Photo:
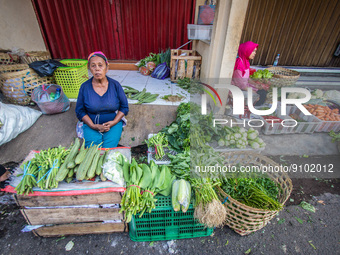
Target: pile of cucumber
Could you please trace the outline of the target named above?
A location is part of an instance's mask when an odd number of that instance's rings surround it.
[[[149,92],[148,91],[147,93],[145,88],[141,91],[138,90],[128,86],[122,86],[124,89],[124,91],[128,99],[137,100],[139,101],[136,104],[150,103],[153,102],[158,98],[159,94],[153,94]]]
[[[75,174],[77,180],[91,179],[96,176],[99,175],[104,182],[106,179],[102,174],[102,168],[103,162],[105,158],[105,152],[102,156],[100,150],[98,150],[99,146],[95,145],[87,148],[85,148],[85,142],[84,140],[82,146],[80,146],[80,140],[76,137],[75,143],[69,148],[70,152],[61,166],[56,176],[56,181],[60,182],[64,180],[69,183],[73,178]]]

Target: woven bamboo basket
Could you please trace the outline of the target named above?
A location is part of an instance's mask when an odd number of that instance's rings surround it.
[[[51,59],[51,56],[49,52],[47,51],[32,51],[30,52],[26,52],[24,56],[20,57],[22,63],[30,64],[31,63],[37,61],[41,61]]]
[[[13,72],[20,71],[26,69],[27,69],[30,67],[26,64],[15,64],[11,65],[0,65],[0,76],[2,73]]]
[[[19,57],[18,55],[14,55],[6,53],[0,52],[0,65],[7,65],[18,64],[19,62]]]
[[[30,103],[31,99],[31,94],[33,89],[43,84],[55,84],[55,81],[53,77],[41,77],[31,68],[26,69],[14,72],[8,72],[0,74],[0,83],[2,84],[1,89],[4,96],[12,103],[22,105],[26,105]]]
[[[223,202],[227,212],[227,219],[225,224],[242,236],[247,235],[260,229],[266,226],[266,224],[279,212],[254,208],[243,204],[237,201],[227,194],[219,187],[217,187],[217,193],[221,201]],[[279,165],[272,160],[265,156],[251,152],[226,152],[221,154],[226,158],[225,165],[233,165],[240,164],[244,166],[252,165],[261,166],[275,166],[279,167]],[[287,174],[283,172],[267,172],[268,177],[278,183],[281,188],[278,196],[278,201],[283,205],[289,197],[293,188],[291,180]]]
[[[275,87],[281,87],[290,86],[294,85],[300,76],[300,73],[296,71],[288,69],[281,67],[271,67],[267,69],[267,70],[273,74],[273,76],[270,80],[272,86]]]

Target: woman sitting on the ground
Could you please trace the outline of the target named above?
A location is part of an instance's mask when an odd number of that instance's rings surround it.
[[[107,57],[101,52],[94,52],[89,55],[88,60],[88,67],[93,76],[92,78],[82,84],[77,98],[76,111],[77,118],[84,123],[83,130],[86,148],[90,146],[92,142],[97,145],[102,143],[101,147],[106,148],[112,148],[117,146],[121,136],[123,124],[122,122],[122,118],[127,115],[129,110],[127,98],[121,85],[115,80],[105,75],[109,69]]]

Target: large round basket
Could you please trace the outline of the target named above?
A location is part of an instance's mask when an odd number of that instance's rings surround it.
[[[294,85],[300,76],[300,73],[296,71],[288,69],[281,67],[271,67],[267,69],[267,70],[273,74],[273,76],[270,80],[272,86],[275,87],[281,87],[290,86]]]
[[[3,65],[7,65],[18,64],[19,62],[19,57],[18,55],[14,55],[7,53],[0,52],[0,64]]]
[[[4,96],[12,103],[22,105],[26,105],[30,103],[31,99],[31,94],[33,89],[43,84],[54,84],[55,82],[53,77],[41,77],[32,69],[28,68],[20,71],[8,72],[0,74],[0,78],[1,90]]]
[[[47,51],[32,51],[30,52],[26,52],[24,56],[20,57],[22,63],[30,64],[31,63],[37,61],[41,61],[51,59],[51,56],[49,52]]]
[[[222,203],[224,203],[227,213],[227,219],[225,224],[242,236],[247,235],[264,227],[279,211],[273,211],[254,208],[243,204],[237,201],[227,194],[219,187],[217,187],[217,193]],[[279,167],[279,165],[272,160],[265,156],[251,152],[240,151],[242,152],[226,152],[221,154],[226,158],[225,164],[230,165],[235,165],[240,164],[244,166],[252,165],[257,166],[275,166]],[[285,172],[267,172],[267,176],[279,184],[280,188],[278,200],[282,205],[286,202],[290,195],[292,190],[292,181]]]

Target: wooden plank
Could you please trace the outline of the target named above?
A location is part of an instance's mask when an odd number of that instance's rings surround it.
[[[25,212],[25,210],[21,209],[20,210],[20,211],[26,221],[30,226],[31,224],[31,223],[28,218]]]
[[[196,69],[195,72],[195,77],[193,78],[198,79],[199,79],[200,72],[201,66],[201,61],[197,62],[196,60],[195,62]]]
[[[182,78],[185,77],[185,60],[179,60],[177,68],[177,74],[176,79]]]
[[[177,78],[175,76],[176,72],[175,74],[176,68],[175,69],[176,65],[176,60],[171,59],[170,64],[170,77],[171,81],[173,81]]]
[[[188,60],[187,62],[187,66],[186,75],[185,75],[186,77],[191,79],[193,78],[193,74],[194,60]]]
[[[82,205],[103,204],[119,204],[121,201],[121,194],[118,192],[110,192],[108,193],[104,193],[84,195],[66,196],[27,196],[17,195],[16,200],[19,206],[24,207],[39,207],[62,206]]]
[[[203,58],[200,56],[173,56],[172,59],[179,60],[200,60]]]
[[[320,29],[326,24],[323,24],[323,18],[326,13],[327,8],[328,6],[329,0],[325,0],[321,2],[317,2],[319,3],[318,10],[314,18],[313,23],[311,26],[310,32],[308,36],[308,40],[306,40],[304,48],[304,54],[300,54],[300,58],[301,64],[302,62],[304,66],[310,66],[312,62],[312,57],[309,56],[316,54],[315,53],[315,49],[316,51],[315,45],[313,45],[317,37],[319,37],[319,33]]]
[[[138,68],[135,64],[129,63],[109,63],[109,70],[127,70],[136,71],[140,70]]]
[[[58,225],[41,227],[33,231],[36,235],[43,237],[54,237],[70,235],[74,235],[95,234],[103,234],[128,231],[124,223],[101,223],[95,222],[97,223],[88,223],[68,224]]]
[[[305,18],[304,22],[303,29],[301,33],[300,41],[299,42],[294,49],[295,50],[294,57],[295,61],[295,65],[305,66],[305,64],[301,59],[301,58],[304,54],[305,57],[307,53],[307,49],[305,48],[306,44],[311,38],[311,32],[314,28],[313,27],[313,22],[318,13],[320,1],[314,1],[316,0],[309,2],[310,8],[310,9],[309,13],[304,13]]]
[[[269,1],[266,5],[265,17],[264,24],[265,27],[261,36],[261,39],[257,42],[259,45],[259,49],[260,51],[257,57],[255,57],[255,62],[257,64],[262,63],[266,63],[269,52],[269,46],[271,42],[272,38],[272,34],[274,29],[274,25],[275,23],[273,19],[275,17],[275,13],[276,1]],[[263,1],[262,1],[257,4],[264,4]],[[253,40],[250,37],[249,40]],[[272,57],[271,55],[270,60]]]
[[[339,34],[340,11],[340,1],[337,1],[337,5],[333,11],[330,21],[327,25],[328,30],[326,32],[323,36],[324,41],[324,45],[323,50],[320,46],[321,51],[320,54],[320,58],[318,62],[318,65],[323,66],[329,66],[329,63],[333,56],[334,51],[339,42],[337,41],[336,40]]]
[[[118,208],[54,208],[52,209],[23,209],[27,220],[30,224],[35,225],[58,224],[72,223],[81,222],[94,222],[98,221],[119,220],[123,220],[123,215],[120,213]]]
[[[280,57],[280,65],[284,65],[288,63],[290,48],[294,39],[294,26],[297,19],[297,14],[299,10],[299,6],[301,6],[301,2],[293,0],[291,0],[289,10],[286,16],[287,20],[283,37],[282,38],[283,44]]]

